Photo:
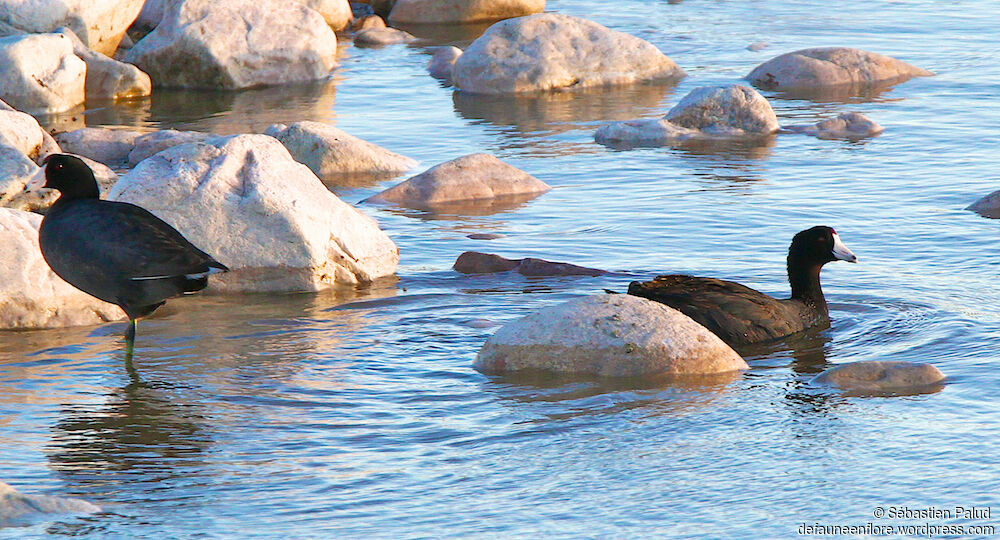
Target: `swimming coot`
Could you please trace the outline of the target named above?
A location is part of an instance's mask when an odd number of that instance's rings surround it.
[[[57,275],[75,287],[102,300],[120,306],[131,320],[126,332],[127,354],[131,354],[134,343],[136,319],[149,315],[168,298],[205,289],[209,274],[228,271],[227,267],[193,245],[171,226],[141,207],[128,203],[101,200],[93,172],[81,158],[64,154],[53,154],[44,159],[44,179],[40,176],[29,183],[28,190],[44,187],[56,189],[62,194],[45,215],[39,230],[39,242],[43,257]]]
[[[627,293],[662,303],[679,310],[707,328],[731,346],[745,345],[784,337],[820,324],[829,324],[828,308],[820,285],[820,272],[823,265],[834,260],[843,260],[854,263],[859,259],[842,243],[834,228],[818,226],[800,232],[794,236],[787,258],[787,271],[792,293],[790,299],[777,299],[737,283],[717,279],[680,275],[661,275],[648,282],[631,282]]]

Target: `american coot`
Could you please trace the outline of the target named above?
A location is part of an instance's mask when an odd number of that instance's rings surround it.
[[[829,323],[828,308],[820,285],[820,272],[823,265],[834,260],[842,260],[854,263],[859,259],[842,243],[834,228],[818,226],[800,232],[793,237],[787,259],[787,270],[792,293],[790,299],[777,299],[737,283],[717,279],[679,275],[664,275],[647,282],[631,282],[627,293],[662,303],[679,310],[707,328],[732,347],[780,338],[817,325]]]
[[[40,226],[39,241],[43,257],[57,275],[75,287],[102,300],[119,305],[131,320],[125,335],[127,356],[132,356],[137,318],[149,315],[168,298],[205,289],[209,274],[228,271],[227,267],[194,246],[172,227],[143,208],[132,204],[99,199],[99,189],[92,170],[79,157],[54,153],[44,159],[44,179],[40,175],[27,185],[28,190],[44,187],[60,190],[60,197],[47,212]]]

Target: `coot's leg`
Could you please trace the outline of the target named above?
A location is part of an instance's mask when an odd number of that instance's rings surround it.
[[[136,319],[131,319],[125,333],[126,349],[126,360],[130,361],[133,354],[136,331]]]

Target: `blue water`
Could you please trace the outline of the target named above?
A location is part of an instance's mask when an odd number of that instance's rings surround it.
[[[260,132],[273,122],[319,120],[420,161],[422,169],[471,152],[489,152],[555,187],[538,199],[493,213],[438,214],[363,205],[401,248],[399,275],[365,289],[306,294],[192,297],[171,301],[159,316],[141,324],[134,374],[123,368],[122,324],[0,334],[0,479],[24,491],[86,498],[107,512],[0,531],[0,538],[63,535],[124,538],[229,537],[317,538],[400,537],[580,538],[794,536],[800,524],[1000,525],[1000,519],[877,519],[876,508],[989,507],[1000,517],[1000,413],[999,223],[962,209],[999,186],[1000,4],[988,1],[845,1],[824,6],[802,1],[643,1],[549,0],[548,10],[587,18],[653,42],[690,74],[675,87],[650,86],[538,98],[470,99],[442,86],[425,72],[429,45],[469,43],[470,32],[438,32],[417,45],[362,49],[342,40],[342,62],[330,84],[229,93],[159,92],[148,101],[89,109],[83,116],[48,120],[59,126],[101,125],[188,129],[225,133]],[[728,278],[776,295],[785,294],[784,256],[793,233],[818,223],[834,226],[862,263],[827,265],[822,277],[834,320],[830,328],[745,354],[752,370],[732,377],[686,383],[487,377],[470,368],[476,352],[497,326],[541,307],[669,271]],[[594,143],[593,130],[608,121],[660,116],[696,86],[737,82],[757,64],[786,51],[815,46],[852,46],[890,55],[935,72],[874,95],[815,102],[766,92],[783,125],[810,123],[848,111],[860,111],[885,127],[882,136],[853,143],[782,134],[767,143],[615,150]],[[863,359],[931,362],[949,377],[939,392],[897,397],[851,397],[810,387],[807,380],[830,365]],[[449,270],[456,257],[466,249],[544,258],[623,272],[599,278],[468,277]],[[399,180],[361,177],[327,182],[345,200],[354,204]],[[471,240],[471,233],[499,233],[499,240]],[[745,48],[759,40],[771,45],[758,53]]]

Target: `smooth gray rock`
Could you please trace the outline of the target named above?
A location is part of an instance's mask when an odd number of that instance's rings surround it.
[[[529,276],[597,276],[606,274],[607,271],[574,265],[569,263],[554,262],[535,258],[526,258],[514,260],[507,259],[499,255],[468,251],[461,254],[454,264],[454,270],[460,273],[469,274],[499,273],[513,270],[522,275]]]
[[[407,32],[393,28],[381,27],[383,28],[374,27],[357,31],[354,39],[356,44],[377,46],[382,45],[388,45],[413,42],[419,39]]]
[[[946,377],[939,369],[929,364],[898,361],[863,361],[838,365],[824,371],[813,379],[812,383],[835,386],[844,390],[868,392],[904,392],[917,390],[942,383]]]
[[[798,89],[840,86],[863,88],[885,83],[896,83],[918,76],[929,76],[933,73],[887,56],[853,48],[829,47],[805,49],[784,54],[767,61],[753,69],[746,77],[755,86],[765,89]]]
[[[427,66],[428,71],[432,77],[450,82],[454,64],[463,53],[462,49],[452,46],[445,46],[443,47],[438,47],[434,52]]]
[[[856,112],[848,112],[836,117],[821,121],[813,125],[782,127],[783,131],[794,133],[799,133],[817,137],[821,139],[858,139],[875,136],[883,132],[884,128],[864,115]]]

